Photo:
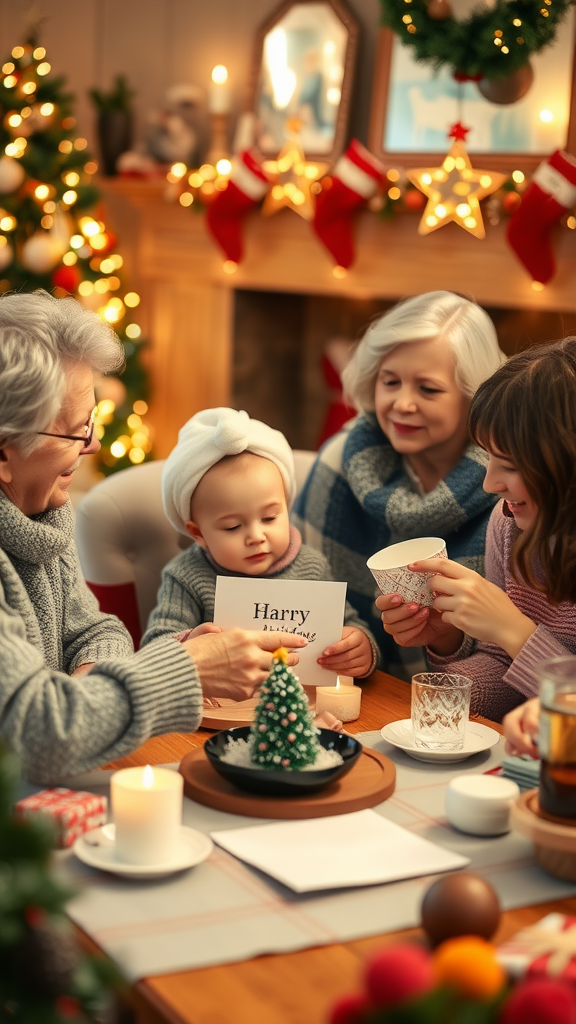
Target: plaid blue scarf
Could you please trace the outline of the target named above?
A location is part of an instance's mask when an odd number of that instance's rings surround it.
[[[436,536],[444,538],[450,558],[483,574],[486,527],[497,496],[482,491],[487,460],[484,451],[470,444],[461,461],[431,492],[422,495],[408,474],[404,459],[392,447],[379,426],[374,413],[364,413],[324,445],[294,506],[293,521],[300,530],[304,541],[322,551],[330,564],[334,579],[348,582],[348,599],[364,621],[369,625],[381,647],[385,670],[405,676],[407,657],[384,631],[374,601],[378,593],[373,577],[366,567],[366,560],[376,551],[390,544],[419,536]]]

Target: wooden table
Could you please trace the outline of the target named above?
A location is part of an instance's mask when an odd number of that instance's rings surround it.
[[[311,1024],[327,1024],[329,1007],[339,995],[358,989],[362,963],[374,950],[404,937],[419,935],[417,928],[351,942],[319,947],[288,954],[263,956],[243,962],[146,978],[134,987],[134,1003],[138,1024]],[[377,671],[363,687],[362,712],[358,721],[346,726],[351,733],[380,729],[386,723],[409,716],[409,684]],[[181,759],[189,750],[202,744],[209,733],[201,729],[197,734],[184,735],[174,734],[152,739],[131,755],[112,763],[109,767],[165,763]],[[506,912],[494,941],[502,942],[520,928],[537,921],[548,912],[555,910],[576,916],[576,897]]]

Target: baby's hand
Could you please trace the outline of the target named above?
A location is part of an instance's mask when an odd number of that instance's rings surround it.
[[[368,675],[373,665],[373,654],[371,645],[367,635],[360,629],[353,627],[343,627],[342,640],[326,649],[318,660],[319,665],[339,674],[362,678]]]
[[[318,728],[323,728],[338,732],[342,731],[343,727],[343,723],[335,717],[332,713],[326,711],[318,715],[313,718],[313,724]]]
[[[175,639],[181,642],[204,635],[222,632],[222,629],[211,622],[205,622],[192,629],[186,630],[176,635]]]

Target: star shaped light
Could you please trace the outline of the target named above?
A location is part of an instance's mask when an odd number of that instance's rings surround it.
[[[425,235],[453,221],[479,239],[486,237],[479,201],[502,187],[508,176],[499,172],[473,169],[463,141],[468,131],[460,122],[452,127],[449,137],[455,139],[441,166],[411,169],[406,172],[408,179],[429,198],[418,228],[420,234]]]
[[[292,209],[301,216],[309,220],[314,217],[315,202],[311,189],[312,184],[324,175],[329,170],[329,163],[306,162],[302,148],[296,139],[292,138],[285,145],[275,160],[266,161],[263,166],[265,171],[276,179],[263,204],[262,212],[263,216],[270,216],[285,206]]]

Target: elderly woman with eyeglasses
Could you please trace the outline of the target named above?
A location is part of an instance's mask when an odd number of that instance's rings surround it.
[[[0,299],[0,736],[21,756],[27,775],[37,781],[50,782],[63,775],[84,771],[131,752],[151,736],[174,731],[193,732],[201,721],[203,695],[246,699],[268,674],[274,648],[282,645],[294,648],[305,645],[301,637],[236,630],[193,636],[181,644],[169,636],[134,654],[129,634],[117,618],[101,613],[81,574],[73,537],[73,515],[66,491],[83,455],[99,451],[92,418],[95,404],[93,376],[119,370],[124,351],[114,333],[100,318],[71,299],[56,299],[43,292],[7,295]]]

